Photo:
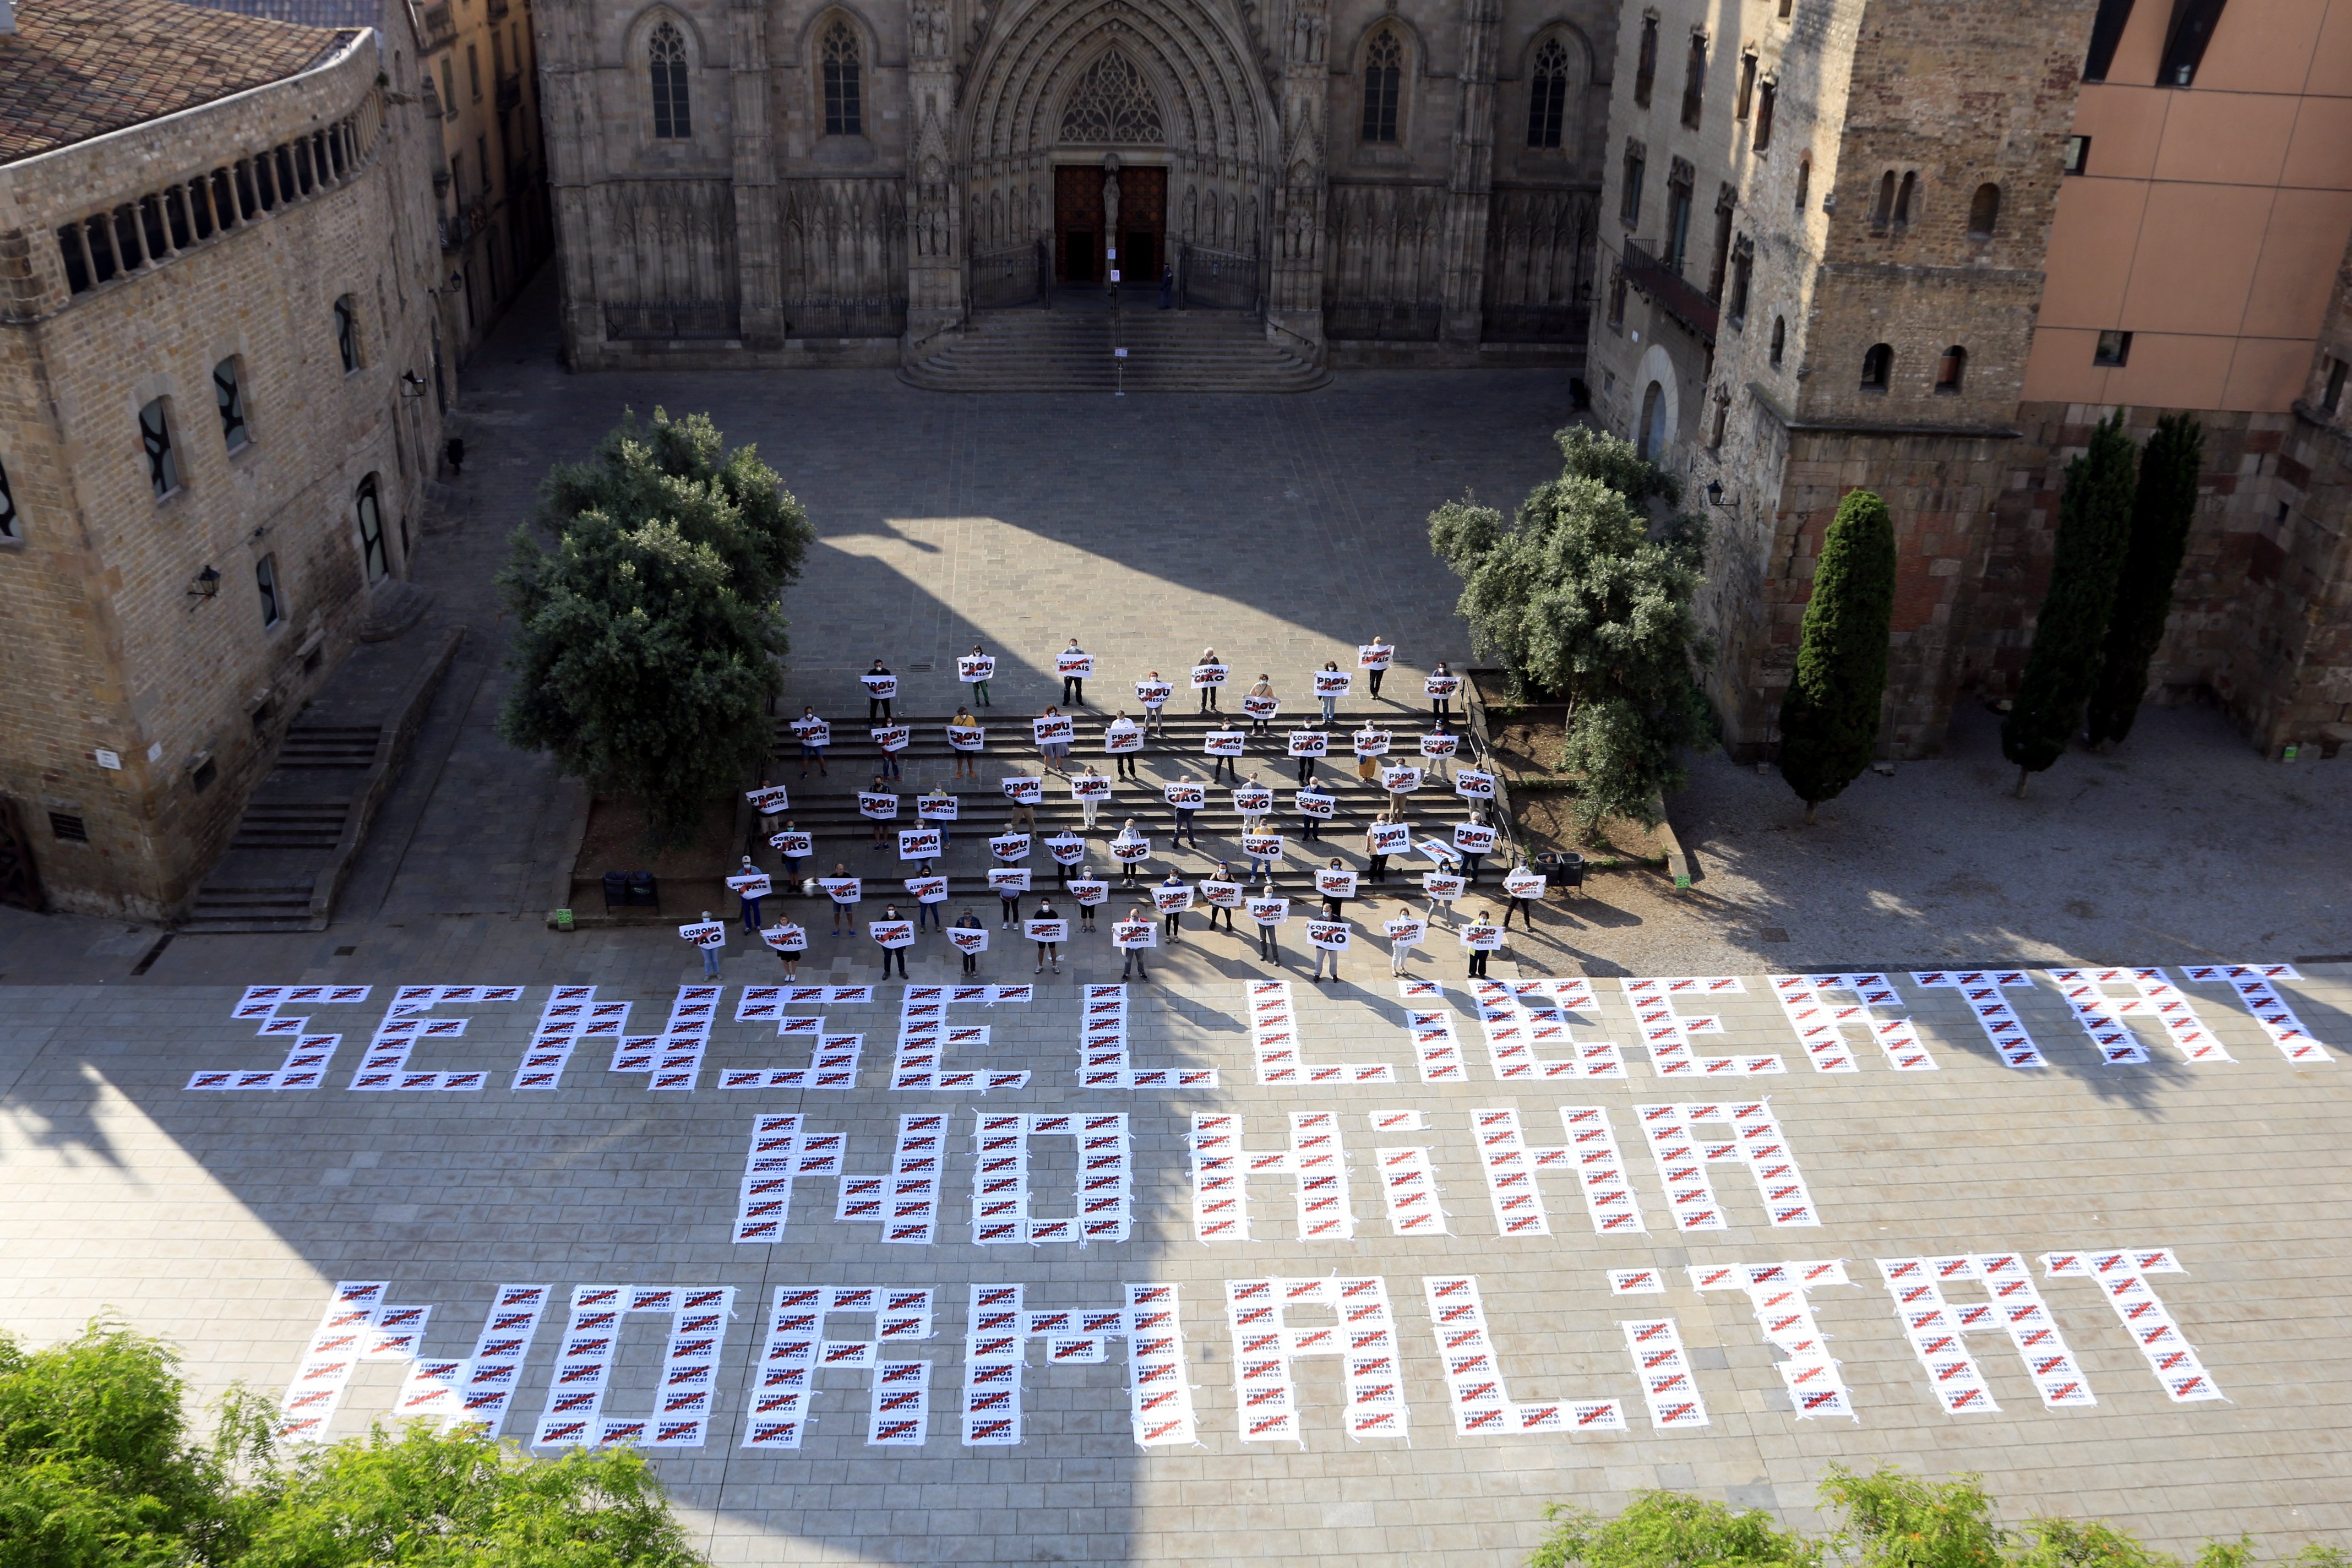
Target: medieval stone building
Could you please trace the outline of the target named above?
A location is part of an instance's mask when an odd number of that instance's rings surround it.
[[[1601,0],[665,0],[622,6],[542,0],[535,6],[562,258],[565,340],[574,366],[919,363],[984,310],[1035,300],[1042,287],[1156,286],[1171,268],[1189,303],[1253,313],[1276,342],[1315,363],[1352,355],[1450,363],[1581,357],[1616,5]]]

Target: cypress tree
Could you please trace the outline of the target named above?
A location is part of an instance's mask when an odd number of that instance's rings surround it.
[[[2164,416],[2142,453],[2129,542],[2121,569],[2097,681],[2088,705],[2086,729],[2093,743],[2119,742],[2127,736],[2147,688],[2149,667],[2162,639],[2194,514],[2202,452],[2202,428],[2191,416]]]
[[[1806,805],[1806,822],[1812,824],[1819,802],[1835,797],[1868,767],[1877,732],[1887,672],[1896,569],[1895,533],[1888,508],[1878,494],[1858,489],[1843,498],[1825,536],[1803,622],[1795,671],[1781,707],[1780,766],[1782,776]]]
[[[2062,755],[2078,729],[2095,681],[2116,595],[2116,587],[2130,531],[2135,485],[2135,447],[2123,427],[2122,409],[2095,427],[2086,451],[2068,464],[2061,502],[2051,580],[2037,618],[2035,636],[2019,690],[2001,731],[2003,754],[2021,770],[2016,793],[2022,797],[2031,773],[2047,769]]]

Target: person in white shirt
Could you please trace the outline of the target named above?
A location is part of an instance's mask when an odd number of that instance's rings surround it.
[[[1146,735],[1164,734],[1162,711],[1166,699],[1162,697],[1156,700],[1145,700],[1143,703],[1146,712],[1143,729]],[[1162,679],[1157,669],[1147,672],[1147,679],[1156,684],[1162,684]]]
[[[1106,728],[1106,742],[1140,736],[1139,727],[1121,710]],[[1137,752],[1130,751],[1113,752],[1117,766],[1116,776],[1132,780],[1138,779],[1136,769]]]
[[[1105,795],[1087,795],[1080,798],[1078,803],[1082,811],[1084,830],[1089,834],[1096,828],[1097,813]],[[1101,775],[1090,762],[1085,767],[1083,773],[1072,777],[1099,780]]]
[[[1119,832],[1113,840],[1114,846],[1132,844],[1141,840],[1143,837],[1137,829],[1134,819],[1129,818],[1124,823]],[[1136,886],[1136,875],[1139,861],[1124,858],[1121,862],[1122,871],[1121,887]]]

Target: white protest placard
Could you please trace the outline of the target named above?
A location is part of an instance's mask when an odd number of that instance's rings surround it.
[[[1466,889],[1466,879],[1459,874],[1433,871],[1423,874],[1422,886],[1425,893],[1436,901],[1450,903],[1461,897]]]
[[[1426,679],[1424,685],[1425,694],[1432,699],[1450,699],[1457,693],[1461,685],[1461,678],[1454,675],[1432,675]]]
[[[1244,815],[1270,813],[1273,806],[1273,792],[1269,786],[1253,784],[1235,787],[1231,793],[1235,810]]]
[[[1308,932],[1310,941],[1314,946],[1319,949],[1335,952],[1344,951],[1349,944],[1350,928],[1345,921],[1327,921],[1317,919],[1308,921]]]
[[[1416,840],[1414,847],[1421,854],[1433,862],[1441,870],[1457,869],[1459,865],[1458,856],[1450,845],[1441,840],[1431,838]]]
[[[1506,876],[1503,885],[1507,893],[1515,898],[1536,900],[1545,897],[1549,879],[1524,867],[1515,868]]]
[[[860,791],[858,797],[860,813],[865,817],[877,821],[893,819],[898,815],[899,796],[895,794],[879,794],[868,791]]]
[[[1161,885],[1151,889],[1154,908],[1162,915],[1183,912],[1192,908],[1192,889],[1184,886],[1171,887]]]
[[[813,834],[801,830],[784,830],[771,836],[767,841],[780,855],[789,858],[805,858],[813,853]]]
[[[988,872],[989,887],[1001,897],[1028,892],[1031,886],[1031,872],[1025,868],[994,868]]]
[[[898,858],[902,860],[921,860],[934,858],[941,853],[941,833],[936,828],[898,829]]]
[[[1287,755],[1292,758],[1322,758],[1328,754],[1328,734],[1318,731],[1293,731],[1287,737]]]
[[[1135,689],[1138,700],[1147,707],[1157,708],[1165,704],[1172,695],[1173,688],[1171,682],[1146,679],[1136,682]]]
[[[830,741],[830,728],[828,722],[820,719],[804,717],[793,722],[792,731],[804,746],[822,747],[828,745]]]
[[[724,879],[725,885],[741,897],[754,900],[767,898],[772,890],[770,877],[763,872],[732,874]]]
[[[1254,720],[1262,721],[1270,721],[1279,714],[1279,702],[1277,697],[1244,694],[1242,700],[1242,708],[1244,714]]]
[[[1286,843],[1281,836],[1269,834],[1244,834],[1242,838],[1244,851],[1252,860],[1271,861],[1282,858]]]
[[[1024,775],[1006,776],[1000,781],[1003,795],[1017,805],[1034,805],[1041,804],[1043,799],[1043,783],[1041,778]]]
[[[995,667],[994,658],[987,656],[966,655],[958,658],[958,677],[960,681],[969,684],[987,681],[992,679]]]
[[[1431,732],[1422,735],[1419,752],[1424,757],[1442,758],[1455,756],[1458,750],[1459,737],[1454,734]]]
[[[1382,790],[1392,795],[1408,795],[1417,790],[1423,781],[1423,772],[1420,768],[1409,765],[1400,764],[1382,768],[1380,774],[1380,781]]]
[[[1318,893],[1325,898],[1348,899],[1356,896],[1358,874],[1351,870],[1331,868],[1321,868],[1315,872],[1315,883]]]
[[[727,927],[725,921],[698,921],[680,925],[677,929],[681,938],[701,949],[717,949],[724,946]]]
[[[1112,792],[1111,779],[1097,774],[1071,774],[1067,780],[1073,798],[1080,800],[1093,799],[1099,800],[1108,799]]]
[[[1228,909],[1239,909],[1245,894],[1242,884],[1209,879],[1198,884],[1196,890],[1203,900],[1213,907]]]
[[[1455,775],[1454,787],[1456,795],[1460,797],[1492,800],[1496,795],[1496,780],[1492,773],[1466,768],[1458,769]]]
[[[1163,784],[1163,797],[1170,805],[1185,810],[1199,810],[1205,806],[1206,789],[1202,784],[1190,781],[1177,781]]]
[[[1036,744],[1069,744],[1074,739],[1074,722],[1068,716],[1043,716],[1032,721],[1033,734]]]
[[[1313,673],[1313,690],[1317,697],[1343,697],[1349,694],[1352,685],[1352,672],[1341,670],[1318,670]]]
[[[1245,902],[1245,912],[1258,925],[1278,925],[1286,922],[1289,902],[1287,899],[1252,899]]]
[[[1464,823],[1454,826],[1451,837],[1454,848],[1465,854],[1483,855],[1492,851],[1497,840],[1497,829],[1480,824]]]
[[[789,809],[789,795],[785,786],[765,786],[746,792],[746,798],[759,816],[770,816],[781,814]]]
[[[918,797],[918,814],[920,820],[929,823],[950,823],[960,819],[960,799],[952,795],[934,794]]]
[[[1024,921],[1023,933],[1026,939],[1036,942],[1057,943],[1068,941],[1068,923],[1066,920],[1057,919],[1033,919]]]
[[[1083,652],[1065,650],[1056,656],[1055,673],[1064,678],[1089,678],[1093,676],[1095,662],[1093,657]]]
[[[1383,929],[1395,948],[1408,948],[1421,945],[1425,939],[1427,932],[1426,922],[1421,919],[1406,917],[1386,922]]]
[[[1149,921],[1121,921],[1113,925],[1114,944],[1118,949],[1131,951],[1157,946],[1158,927]]]
[[[908,895],[926,905],[942,902],[948,898],[948,881],[945,877],[933,875],[903,879]]]
[[[1027,834],[1007,833],[989,838],[989,847],[992,856],[999,860],[1006,861],[1025,859],[1031,852],[1031,837]]]
[[[819,887],[835,904],[849,905],[858,902],[863,892],[860,879],[849,878],[825,878],[817,879]]]
[[[989,931],[983,927],[950,926],[946,933],[950,943],[963,954],[976,956],[989,949]]]
[[[1066,885],[1066,891],[1083,907],[1097,907],[1108,901],[1110,891],[1109,882],[1102,879],[1072,879]]]
[[[895,676],[887,673],[866,673],[861,677],[861,680],[872,698],[878,700],[894,698],[898,689],[898,681]]]
[[[1377,643],[1372,645],[1360,645],[1358,648],[1359,668],[1368,670],[1386,670],[1391,666],[1395,649],[1390,645]]]
[[[1130,721],[1116,721],[1106,727],[1104,734],[1104,750],[1107,754],[1126,754],[1141,752],[1144,748],[1144,739],[1140,728]]]
[[[877,944],[886,949],[898,949],[911,945],[915,938],[915,930],[912,922],[901,921],[877,921],[868,922],[869,934]]]
[[[785,921],[761,931],[761,938],[770,948],[780,952],[803,952],[807,947],[807,933],[803,928],[793,922]]]
[[[1368,830],[1368,838],[1371,853],[1384,856],[1408,853],[1410,848],[1411,828],[1406,823],[1374,823]]]
[[[883,726],[873,726],[870,731],[873,741],[880,751],[886,753],[894,753],[907,749],[911,737],[911,727],[904,724],[893,724]]]
[[[984,749],[984,727],[978,725],[959,725],[951,723],[945,727],[946,738],[951,749],[960,752],[978,752]]]
[[[1221,687],[1226,683],[1229,671],[1228,667],[1223,664],[1202,664],[1192,667],[1190,682],[1195,689]]]
[[[1465,925],[1459,932],[1460,946],[1465,950],[1489,952],[1498,951],[1502,945],[1502,930],[1493,923],[1482,921]]]
[[[1150,858],[1150,847],[1149,837],[1140,836],[1130,838],[1122,837],[1114,839],[1109,843],[1113,857],[1123,864],[1138,864]]]
[[[1337,797],[1329,794],[1310,788],[1298,790],[1294,797],[1297,809],[1302,816],[1325,820],[1331,820],[1336,813]]]
[[[1056,864],[1066,866],[1079,864],[1085,856],[1086,840],[1065,831],[1045,840],[1045,846]]]
[[[1374,757],[1388,754],[1391,742],[1391,733],[1386,731],[1367,729],[1351,733],[1351,742],[1355,754],[1360,757]]]
[[[1238,757],[1244,754],[1246,740],[1245,732],[1239,731],[1210,731],[1204,736],[1204,754],[1215,757]]]

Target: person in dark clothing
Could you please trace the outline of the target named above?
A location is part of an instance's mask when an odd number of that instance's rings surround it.
[[[885,947],[879,948],[882,954],[882,974],[886,980],[889,977],[895,959],[898,977],[906,979],[905,948]],[[886,905],[883,920],[895,922],[900,918],[894,904]]]
[[[874,695],[869,687],[869,723],[877,721],[887,721],[891,719],[893,710],[893,698]],[[877,658],[866,674],[887,677],[891,673],[881,659]]]
[[[984,930],[983,924],[971,909],[967,908],[962,913],[957,923],[960,929]],[[962,952],[962,973],[968,976],[977,973],[978,955],[971,952]]]
[[[1167,310],[1172,309],[1175,286],[1175,275],[1171,267],[1163,266],[1159,289],[1160,298],[1158,309]]]

